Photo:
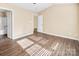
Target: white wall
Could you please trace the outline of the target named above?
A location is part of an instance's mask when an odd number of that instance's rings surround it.
[[[78,6],[75,4],[56,4],[52,6],[46,10],[43,11],[39,14],[42,14],[44,17],[44,26],[43,24],[44,29],[43,27],[44,31],[43,29],[44,33],[45,33],[53,35],[62,36],[63,37],[72,38],[78,40],[79,40],[79,32],[78,27],[79,29],[78,19],[79,21],[78,17],[79,17],[77,13],[78,13],[79,9],[77,12]]]
[[[6,4],[0,4],[0,7],[10,9],[14,11],[12,21],[12,39],[14,39],[22,37],[33,33],[34,26],[33,25],[33,16],[32,12],[29,11],[24,9],[12,4],[8,4],[4,3]]]

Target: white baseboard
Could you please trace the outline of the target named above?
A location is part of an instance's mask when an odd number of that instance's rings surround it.
[[[74,40],[78,40],[79,42],[79,39],[77,38],[71,37],[60,35],[54,34],[43,32],[42,33],[50,35],[58,36],[59,37],[68,38]]]
[[[33,34],[34,33],[27,33],[23,34],[15,36],[12,37],[13,40],[20,38]]]

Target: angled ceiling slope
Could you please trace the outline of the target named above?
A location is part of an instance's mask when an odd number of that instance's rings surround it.
[[[15,5],[19,6],[26,9],[27,10],[29,10],[33,12],[37,13],[43,10],[44,10],[52,5],[52,3],[15,3]]]

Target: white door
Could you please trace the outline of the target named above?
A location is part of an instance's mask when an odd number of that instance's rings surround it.
[[[10,38],[12,38],[12,12],[7,12],[7,36]]]
[[[5,15],[4,17],[0,16],[0,35],[8,34],[6,33],[7,27],[7,25],[6,20],[7,22]]]
[[[2,25],[4,34],[7,34],[7,17],[5,17],[7,16],[3,17],[2,21]]]
[[[43,32],[43,16],[41,15],[39,16],[38,17],[38,26],[37,31],[39,32]]]

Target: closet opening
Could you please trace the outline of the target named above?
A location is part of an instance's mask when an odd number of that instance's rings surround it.
[[[0,7],[0,39],[7,38],[12,38],[12,11],[4,9],[1,9]]]

